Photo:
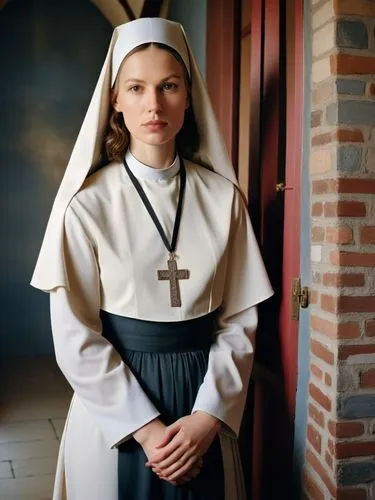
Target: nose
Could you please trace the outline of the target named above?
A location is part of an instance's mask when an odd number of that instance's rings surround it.
[[[161,97],[160,93],[157,88],[150,88],[147,94],[147,107],[149,112],[152,113],[157,113],[161,111],[162,107],[161,101]]]

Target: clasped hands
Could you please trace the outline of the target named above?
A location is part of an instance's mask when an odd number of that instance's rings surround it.
[[[158,418],[152,421],[134,433],[133,437],[140,443],[148,459],[145,465],[150,468],[162,479],[176,485],[182,484],[196,477],[200,472],[203,462],[202,458],[212,443],[220,427],[220,420],[202,411],[198,411],[190,415],[182,417],[167,428]]]

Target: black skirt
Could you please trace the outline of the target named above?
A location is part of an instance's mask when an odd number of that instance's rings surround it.
[[[216,323],[216,312],[197,319],[179,322],[155,322],[138,320],[112,314],[102,311],[103,335],[111,342],[138,380],[143,389],[160,413],[160,418],[165,425],[170,425],[178,419],[191,413],[199,388],[203,381],[207,369],[209,352]],[[216,438],[203,459],[203,467],[196,478],[180,486],[174,486],[163,480],[145,466],[147,458],[141,446],[133,438],[119,446],[118,463],[118,500],[224,500],[224,472],[219,438]]]

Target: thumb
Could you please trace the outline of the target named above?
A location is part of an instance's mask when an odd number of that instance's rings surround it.
[[[160,442],[156,446],[156,448],[161,448],[165,446],[171,441],[175,434],[179,431],[179,427],[177,423],[175,423],[171,425],[167,427],[166,427],[164,436]]]

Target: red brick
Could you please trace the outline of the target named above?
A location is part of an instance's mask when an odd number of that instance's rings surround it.
[[[330,398],[326,395],[314,384],[310,382],[309,387],[309,392],[311,396],[317,403],[328,411],[331,411],[332,407],[332,403]]]
[[[365,275],[358,273],[323,273],[323,286],[330,286],[339,288],[340,287],[361,287],[365,285]]]
[[[338,192],[338,184],[339,180],[337,179],[328,179],[324,180],[316,180],[312,181],[312,193],[315,194],[335,193]]]
[[[319,367],[314,364],[311,364],[310,366],[310,370],[313,375],[320,380],[323,380],[323,372]]]
[[[362,344],[360,345],[340,345],[339,348],[339,360],[343,361],[347,359],[351,356],[359,355],[364,354],[375,354],[375,344]]]
[[[329,420],[328,424],[328,428],[332,436],[339,438],[346,438],[355,437],[363,435],[364,431],[364,427],[363,423],[357,422],[336,422]]]
[[[324,227],[317,226],[313,226],[311,232],[311,236],[312,242],[320,242],[324,241],[325,235],[325,231]]]
[[[318,331],[332,338],[335,338],[337,334],[337,323],[334,323],[327,320],[314,315],[311,315],[311,322],[310,322],[312,330]]]
[[[314,128],[320,126],[322,121],[322,111],[320,110],[316,110],[318,111],[313,111],[311,114],[311,128]]]
[[[333,365],[334,363],[334,354],[325,346],[321,343],[316,340],[313,339],[311,342],[311,347],[310,347],[312,354],[313,354],[318,357],[324,361],[328,364]]]
[[[336,437],[336,429],[337,423],[332,420],[328,420],[328,429],[331,434]]]
[[[348,442],[336,442],[336,456],[338,459],[367,456],[375,455],[375,441],[365,442],[361,441],[355,442],[352,441]]]
[[[330,263],[334,265],[346,266],[351,267],[375,267],[375,253],[363,253],[342,251],[336,250],[332,250],[329,254]]]
[[[312,315],[311,318],[311,328],[314,330],[324,334],[331,338],[336,339],[349,339],[358,338],[360,335],[360,331],[359,324],[354,322],[342,323],[337,323]]]
[[[343,143],[349,142],[362,143],[364,142],[364,137],[362,131],[358,130],[339,129],[331,132],[322,133],[314,135],[311,142],[312,146],[319,146],[326,145],[335,141]]]
[[[312,205],[312,211],[311,209],[312,216],[321,216],[323,213],[323,205],[321,202],[317,202]]]
[[[318,146],[325,145],[332,142],[334,139],[333,134],[329,132],[328,133],[318,134],[312,137],[312,141],[311,142],[312,146]]]
[[[320,454],[321,453],[321,449],[322,441],[321,434],[310,424],[308,424],[307,429],[307,439],[315,450]]]
[[[374,337],[375,335],[375,320],[367,320],[365,323],[365,330],[366,336],[370,337]]]
[[[339,296],[337,306],[337,311],[341,313],[353,312],[362,313],[370,312],[375,312],[375,300],[374,296]]]
[[[318,410],[316,406],[310,402],[309,405],[309,415],[323,430],[324,428],[325,421],[324,414],[321,410]]]
[[[368,226],[366,227],[362,227],[360,233],[360,242],[364,244],[375,244],[375,226]]]
[[[375,194],[375,179],[361,178],[362,179],[350,178],[339,178],[337,184],[338,192],[342,193],[365,194]],[[334,187],[334,183],[331,186],[332,190]],[[335,192],[334,190],[329,192]]]
[[[326,227],[326,240],[328,243],[347,244],[352,242],[353,238],[353,232],[351,228],[347,226],[343,226],[339,227]]]
[[[337,491],[337,495],[336,499],[339,500],[366,500],[368,499],[366,490],[365,490],[361,488],[339,488]]]
[[[358,323],[354,322],[349,322],[345,323],[339,323],[338,326],[337,338],[340,339],[352,339],[359,338],[361,334],[360,330],[360,326]]]
[[[324,215],[327,217],[366,217],[366,207],[365,203],[356,201],[339,201],[337,202],[326,202],[324,205]]]
[[[370,74],[375,73],[375,57],[370,57],[353,55],[349,54],[340,53],[330,55],[331,73],[335,75],[345,75],[366,74]]]
[[[371,369],[361,373],[360,378],[360,386],[363,388],[375,388],[375,369]]]
[[[334,8],[337,15],[358,15],[366,17],[375,17],[375,6],[374,2],[367,0],[356,0],[354,3],[353,0],[334,0]]]
[[[334,134],[336,139],[340,142],[364,142],[364,138],[363,133],[361,130],[357,130],[339,129]]]
[[[321,294],[321,308],[325,311],[332,313],[336,313],[337,311],[337,298],[338,297],[324,294]]]
[[[375,194],[375,179],[363,178],[356,178],[344,177],[342,178],[328,179],[312,181],[312,193],[315,194],[335,193],[356,194]]]
[[[332,386],[332,378],[330,374],[329,373],[325,373],[325,384],[330,387]]]
[[[329,467],[333,470],[333,459],[331,455],[327,452],[325,454],[325,460]]]
[[[308,462],[317,473],[323,481],[326,486],[333,497],[335,496],[336,489],[331,479],[328,474],[326,469],[320,461],[313,452],[309,449],[307,449],[306,454],[306,458]]]
[[[309,494],[309,498],[313,498],[315,500],[324,500],[324,495],[317,483],[315,481],[310,474],[306,471],[304,473],[303,483],[303,487],[305,491]]]

